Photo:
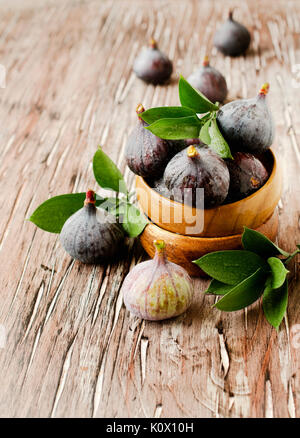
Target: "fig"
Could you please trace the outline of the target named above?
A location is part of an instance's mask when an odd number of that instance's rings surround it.
[[[227,87],[226,81],[223,75],[217,70],[213,67],[210,66],[208,57],[206,56],[204,59],[202,67],[197,70],[188,78],[188,82],[195,88],[207,97],[210,101],[214,103],[218,102],[223,103],[226,98],[228,92]]]
[[[179,151],[183,149],[186,145],[185,140],[178,140],[174,141],[161,139],[144,128],[149,125],[141,119],[140,114],[145,111],[144,107],[139,103],[136,110],[138,117],[138,124],[131,133],[128,139],[125,150],[125,157],[128,167],[136,174],[146,178],[156,179],[162,176],[165,167],[168,161]]]
[[[170,159],[179,152],[184,149],[188,146],[192,145],[196,145],[203,144],[198,137],[194,139],[187,139],[183,140],[169,141],[172,145],[170,153]],[[151,187],[160,194],[165,197],[173,200],[174,199],[171,192],[169,191],[164,182],[163,176],[158,179],[150,180],[147,181],[149,186]]]
[[[162,178],[159,179],[154,181],[150,186],[161,195],[167,198],[172,199],[172,195],[166,186],[162,176]]]
[[[186,311],[191,304],[193,293],[193,282],[184,268],[167,260],[165,253],[165,242],[157,239],[154,243],[156,250],[155,257],[151,260],[140,263],[133,268],[126,277],[122,286],[121,290],[126,308],[132,313],[142,319],[157,321],[171,318],[179,315]]]
[[[267,170],[260,160],[250,153],[237,152],[232,155],[234,159],[227,162],[230,176],[230,183],[227,201],[230,202],[234,202],[248,196],[256,191],[261,187],[262,187],[269,177]]]
[[[119,252],[124,239],[124,234],[120,226],[116,222],[116,217],[103,209],[95,207],[95,193],[90,189],[86,194],[86,198],[83,207],[67,219],[60,233],[60,241],[63,247],[69,254],[73,258],[85,263],[107,262],[109,260]]]
[[[199,138],[194,138],[194,139],[174,140],[168,140],[169,146],[169,160],[175,155],[179,152],[186,148],[188,146],[192,145],[196,145],[203,144]]]
[[[206,208],[221,204],[227,197],[229,186],[229,171],[224,161],[213,151],[205,145],[197,147],[192,145],[177,154],[171,159],[166,168],[163,177],[165,185],[172,195],[175,201],[182,202],[189,205],[194,206],[199,203],[200,199],[198,188],[204,188],[204,204]]]
[[[197,145],[202,144],[202,143],[199,138],[194,138],[192,139],[186,139],[185,142],[185,146],[183,147],[186,147],[192,145]]]
[[[223,135],[231,147],[236,151],[243,151],[253,153],[263,153],[271,146],[274,138],[274,124],[272,115],[267,103],[267,95],[269,88],[269,83],[264,83],[258,95],[254,98],[237,100],[224,105],[218,112],[217,119],[218,125]]]
[[[133,67],[135,73],[138,77],[146,82],[156,84],[162,84],[167,81],[170,77],[172,73],[173,69],[172,63],[167,56],[160,51],[155,40],[151,38],[150,42],[149,47],[142,49],[142,50],[135,60]]]
[[[226,20],[216,32],[214,38],[214,44],[219,51],[225,55],[233,56],[231,57],[242,55],[248,48],[250,43],[251,37],[249,32],[246,27],[241,24],[233,19],[233,12],[230,10],[228,19]]]

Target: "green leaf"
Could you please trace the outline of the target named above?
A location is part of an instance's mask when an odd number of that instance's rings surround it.
[[[59,234],[66,220],[79,209],[83,207],[86,196],[86,193],[77,193],[75,194],[66,194],[53,197],[47,200],[38,207],[33,213],[29,219],[33,223],[40,228],[46,231]],[[108,197],[104,199],[97,196],[96,204],[98,206],[107,201]]]
[[[200,121],[202,127],[207,121],[210,121],[212,117],[212,113],[208,113],[204,115],[201,115],[201,117],[199,117],[199,121]]]
[[[226,159],[228,158],[233,159],[230,149],[228,144],[222,135],[218,127],[216,119],[214,118],[210,123],[208,130],[211,140],[209,144],[209,145],[221,158]]]
[[[281,260],[279,258],[275,257],[269,257],[267,261],[271,268],[272,274],[272,282],[271,287],[274,289],[280,288],[283,284],[285,281],[286,277],[289,272],[285,267]]]
[[[269,239],[263,234],[259,232],[246,227],[245,226],[242,238],[242,244],[245,249],[256,253],[261,256],[266,258],[274,256],[281,254],[287,257],[289,254],[277,246]]]
[[[118,209],[119,221],[126,233],[131,237],[136,237],[140,235],[143,231],[145,227],[149,222],[139,209],[132,204],[124,202],[120,204]]]
[[[179,82],[179,95],[180,101],[182,106],[187,107],[193,109],[196,113],[201,114],[208,112],[215,111],[213,110],[218,110],[218,106],[209,101],[204,95],[195,89],[181,76]]]
[[[199,137],[199,133],[201,125],[201,123],[197,116],[188,116],[190,117],[176,118],[168,118],[159,120],[144,129],[147,129],[157,136],[164,139],[175,140],[194,138]]]
[[[95,178],[97,182],[102,188],[107,189],[111,189],[117,192],[128,193],[127,187],[122,174],[113,161],[105,154],[100,147],[95,154],[93,158],[93,169]]]
[[[195,111],[189,108],[181,106],[172,106],[170,107],[158,107],[152,108],[141,113],[139,115],[146,123],[151,124],[161,119],[170,118],[179,118],[191,116],[195,115]]]
[[[204,293],[206,294],[223,295],[224,295],[230,291],[234,286],[230,285],[228,285],[217,280],[213,279],[210,284],[208,288]]]
[[[214,306],[220,310],[227,311],[234,311],[242,309],[250,305],[256,301],[261,295],[264,289],[264,283],[266,278],[266,274],[263,269],[259,268],[259,269],[232,289],[217,302]]]
[[[200,131],[200,137],[199,135],[200,140],[204,142],[207,146],[208,145],[211,143],[211,138],[209,133],[209,129],[211,121],[212,120],[207,120],[209,121],[205,122]]]
[[[120,203],[121,202],[119,198],[115,197],[111,197],[109,198],[105,198],[99,205],[96,200],[96,205],[98,205],[103,209],[114,215],[118,217],[118,207]]]
[[[263,296],[263,308],[265,316],[268,321],[274,328],[278,329],[287,309],[288,297],[288,283],[287,278],[281,287],[276,289],[272,289],[272,284],[273,280],[271,276],[266,280],[266,284]]]
[[[268,266],[262,258],[253,252],[242,250],[228,250],[224,251],[220,251],[209,253],[194,262],[206,273],[213,278],[226,284],[235,285],[239,283],[251,275],[260,268],[268,270]]]

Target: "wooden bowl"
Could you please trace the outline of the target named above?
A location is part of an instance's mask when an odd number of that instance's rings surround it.
[[[166,241],[166,253],[169,260],[182,266],[193,276],[203,276],[205,275],[197,265],[191,262],[206,254],[213,251],[224,250],[237,249],[241,247],[241,240],[242,234],[238,234],[229,236],[215,238],[187,236],[174,233],[166,230],[152,223],[149,223],[140,237],[141,244],[149,255],[153,257],[155,251],[153,245],[154,239],[160,239]],[[273,241],[276,237],[278,228],[278,214],[276,210],[267,221],[256,229],[264,234]]]
[[[200,210],[169,199],[161,195],[149,186],[145,180],[137,175],[136,180],[137,197],[142,210],[153,222],[163,229],[179,234],[206,237],[220,237],[237,235],[242,233],[244,225],[255,230],[267,221],[272,215],[281,196],[282,182],[282,175],[274,154],[270,149],[267,153],[260,157],[270,174],[269,178],[263,187],[248,197],[236,202],[219,206],[214,208]]]

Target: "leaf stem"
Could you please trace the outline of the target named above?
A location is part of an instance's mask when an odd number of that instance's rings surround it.
[[[295,250],[284,262],[284,265],[287,265],[299,252],[300,254],[300,249]]]

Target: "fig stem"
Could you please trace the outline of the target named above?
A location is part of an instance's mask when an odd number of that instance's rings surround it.
[[[206,54],[203,60],[203,66],[205,67],[209,66],[209,58]]]
[[[195,146],[193,145],[192,145],[188,147],[187,152],[188,157],[193,158],[197,156],[198,154],[198,152]]]
[[[150,47],[153,49],[157,49],[157,44],[156,40],[152,37],[151,36],[149,43]]]
[[[136,112],[139,117],[140,119],[140,116],[139,115],[143,113],[145,110],[145,109],[141,103],[139,103],[136,108]]]
[[[266,83],[263,84],[259,92],[260,95],[267,95],[268,92],[270,87],[269,85],[270,84],[266,82]]]
[[[91,204],[95,205],[96,201],[95,196],[95,192],[92,190],[88,190],[86,193],[86,198],[84,202],[84,206],[86,206],[90,204]]]
[[[166,245],[165,246],[165,242],[162,240],[154,240],[153,243],[156,249],[157,253],[163,253]]]
[[[256,178],[252,177],[251,176],[250,182],[251,180],[251,184],[254,188],[255,187],[259,186],[259,182]]]

